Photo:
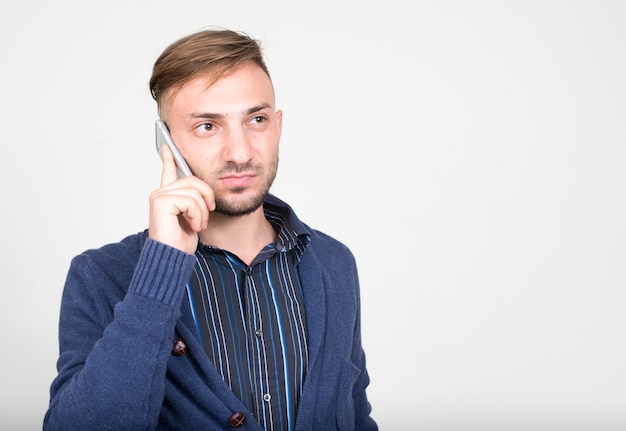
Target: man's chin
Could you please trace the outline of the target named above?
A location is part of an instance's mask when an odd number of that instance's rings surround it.
[[[262,206],[267,193],[253,196],[245,196],[245,193],[231,193],[228,198],[224,198],[216,197],[216,207],[215,212],[231,217],[239,217],[251,214]]]

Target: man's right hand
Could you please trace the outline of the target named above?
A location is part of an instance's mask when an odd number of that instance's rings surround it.
[[[198,233],[207,228],[210,211],[215,209],[214,192],[208,184],[195,176],[185,177],[178,180],[175,162],[170,148],[165,145],[162,149],[163,167],[160,188],[152,192],[150,196],[149,232],[150,238],[190,254],[195,253],[198,242]]]

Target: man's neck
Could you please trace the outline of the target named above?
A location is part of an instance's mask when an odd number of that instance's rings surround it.
[[[216,213],[211,213],[209,219],[209,227],[200,233],[200,238],[203,244],[214,246],[232,253],[239,257],[243,262],[249,265],[263,248],[268,244],[274,242],[276,234],[270,224],[265,217],[262,206],[254,212],[248,215],[237,217],[232,217]]]

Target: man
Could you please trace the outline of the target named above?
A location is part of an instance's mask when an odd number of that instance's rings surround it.
[[[173,154],[164,146],[161,187],[150,195],[149,229],[117,243],[83,253],[72,261],[61,303],[59,372],[51,387],[51,402],[44,420],[44,429],[57,430],[231,429],[254,430],[377,430],[365,392],[369,381],[361,342],[358,279],[353,257],[344,245],[302,223],[288,205],[268,193],[277,170],[282,113],[276,110],[272,83],[257,42],[242,34],[226,30],[207,30],[183,38],[166,49],[155,64],[149,87],[173,139],[195,175],[178,179]]]

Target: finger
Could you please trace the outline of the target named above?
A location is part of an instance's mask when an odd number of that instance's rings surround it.
[[[213,212],[214,211],[216,206],[215,201],[215,194],[212,188],[207,184],[203,182],[203,186],[200,190],[201,193],[205,203],[209,212]]]
[[[198,177],[194,176],[185,177],[177,181],[177,188],[186,187],[190,187],[196,190],[201,196],[204,201],[204,203],[210,212],[215,211],[215,195],[213,190],[210,185],[203,180]]]
[[[158,189],[151,194],[150,203],[149,236],[153,239],[176,248],[187,251],[193,249],[193,237],[208,226],[208,210],[201,196],[192,189]]]
[[[209,211],[204,200],[199,196],[197,197],[192,197],[193,201],[188,203],[184,211],[181,212],[182,217],[184,217],[190,227],[194,232],[199,233],[208,227]]]
[[[176,166],[173,154],[170,148],[165,144],[161,149],[161,154],[163,163],[162,170],[161,183],[161,187],[171,184],[177,180],[177,173]]]
[[[161,188],[153,192],[151,196],[151,201],[155,204],[152,208],[156,214],[166,214],[184,217],[193,230],[197,232],[206,228],[208,222],[209,214],[214,208],[214,196],[213,191],[207,184],[195,177],[186,177],[173,184]]]
[[[197,193],[192,196],[196,199],[197,207],[201,209],[201,213],[197,214],[202,223],[202,229],[206,228],[208,221],[209,213],[215,210],[215,198],[213,189],[208,184],[196,177],[189,177],[189,181],[193,186],[194,191]]]

